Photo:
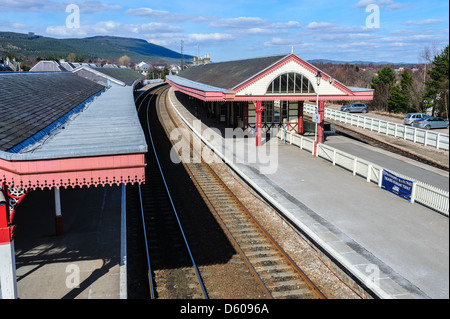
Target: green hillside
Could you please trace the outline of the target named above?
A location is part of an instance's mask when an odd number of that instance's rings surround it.
[[[68,54],[73,53],[86,59],[96,59],[100,58],[109,59],[117,59],[124,55],[128,56],[134,61],[155,61],[176,62],[180,62],[180,54],[164,47],[156,45],[139,39],[101,36],[86,38],[58,39],[40,36],[34,36],[30,37],[26,34],[0,31],[0,56],[5,56],[10,54],[20,58],[34,58],[39,57],[43,58],[52,57],[57,57],[66,58]],[[193,57],[185,55],[184,55],[186,61]]]

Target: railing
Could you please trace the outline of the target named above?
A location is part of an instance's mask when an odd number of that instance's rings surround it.
[[[359,115],[335,110],[329,108],[325,108],[325,113],[324,115],[326,119],[337,121],[372,131],[410,141],[443,150],[449,150],[449,134],[435,132],[403,125],[396,123]],[[304,112],[312,114],[314,111],[315,105],[304,103]]]
[[[354,174],[365,178],[367,182],[372,182],[381,187],[383,168],[375,164],[321,143],[317,145],[316,156],[329,161],[335,166],[336,165],[348,170]],[[433,209],[449,217],[449,192],[437,188],[420,181],[415,181],[411,199],[412,203],[416,202]],[[277,137],[286,142],[306,150],[314,154],[314,141],[291,131],[284,133],[284,128],[280,128],[278,132]],[[394,174],[402,178],[410,180],[416,180],[407,176],[391,171]]]

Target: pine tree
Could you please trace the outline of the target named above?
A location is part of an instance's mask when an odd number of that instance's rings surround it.
[[[390,96],[387,101],[388,109],[389,112],[400,113],[400,112],[404,112],[407,108],[407,98],[404,94],[401,88],[401,86],[397,85],[391,88],[390,92]]]
[[[379,71],[377,75],[372,78],[371,85],[372,89],[374,89],[374,97],[372,102],[372,106],[376,109],[383,110],[387,110],[388,108],[387,100],[388,100],[390,96],[390,92],[391,88],[395,85],[396,79],[396,75],[393,69],[388,66],[385,66]]]
[[[429,105],[433,107],[434,111],[441,113],[441,116],[448,116],[449,110],[449,46],[447,45],[442,51],[440,55],[435,56],[433,63],[433,68],[428,71],[429,77],[430,75],[430,80],[425,82],[427,89],[425,92],[424,97],[427,101]]]

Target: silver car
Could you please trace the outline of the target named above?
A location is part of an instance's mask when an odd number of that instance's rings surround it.
[[[349,105],[341,107],[341,109],[340,110],[344,112],[359,112],[366,113],[368,112],[368,108],[366,104],[362,103],[353,103]]]
[[[407,125],[411,125],[411,123],[417,120],[422,118],[427,117],[427,115],[423,113],[408,113],[404,118],[404,124]]]
[[[443,128],[449,128],[449,120],[446,120],[440,117],[427,117],[414,121],[411,125],[414,127],[426,129]]]

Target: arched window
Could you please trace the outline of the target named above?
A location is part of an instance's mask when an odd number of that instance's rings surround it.
[[[269,85],[267,89],[266,94],[298,94],[302,93],[307,94],[311,94],[315,93],[313,86],[307,78],[301,74],[291,72],[280,75],[273,80]]]

